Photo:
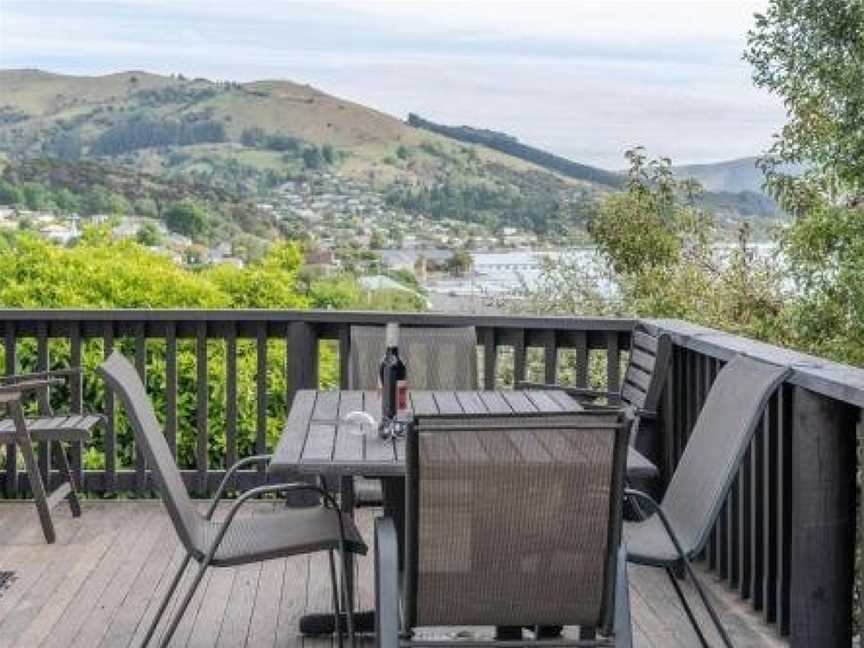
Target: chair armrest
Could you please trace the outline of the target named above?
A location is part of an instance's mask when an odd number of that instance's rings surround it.
[[[590,399],[605,398],[616,401],[621,397],[618,392],[599,390],[583,387],[578,387],[563,385],[543,383],[535,383],[524,381],[516,382],[516,388],[522,390],[530,389],[545,390],[560,390],[577,399]]]
[[[375,622],[376,648],[399,648],[399,599],[398,576],[398,552],[396,528],[392,518],[379,517],[375,519],[374,537],[375,599]]]
[[[66,377],[83,374],[83,370],[79,367],[75,367],[67,369],[39,371],[28,373],[11,374],[4,376],[0,376],[0,382],[4,383],[34,379],[44,379]]]
[[[217,489],[210,506],[206,515],[206,519],[211,519],[220,501],[229,482],[238,469],[246,465],[259,462],[268,462],[272,459],[272,455],[256,455],[247,457],[238,461],[227,470]]]
[[[28,392],[44,390],[51,386],[63,384],[63,381],[52,379],[29,379],[8,384],[0,385],[0,394],[10,394],[15,393],[22,394]]]
[[[658,503],[649,494],[637,490],[629,488],[625,490],[625,497],[635,500],[642,504],[646,504],[652,514],[656,514],[660,520],[672,543],[679,555],[680,559],[686,563],[688,558],[687,554],[683,549],[666,515]]]
[[[654,420],[658,418],[658,412],[653,410],[649,410],[638,408],[633,409],[634,416],[635,416],[641,419]]]
[[[659,477],[659,470],[657,466],[634,448],[630,445],[628,452],[626,466],[627,479],[638,479],[651,480]]]
[[[338,519],[339,533],[340,537],[339,544],[340,553],[344,555],[345,547],[345,533],[342,515],[332,495],[324,489],[316,485],[299,482],[297,483],[286,483],[266,485],[253,488],[245,492],[234,501],[226,517],[221,523],[215,538],[209,548],[202,564],[209,564],[215,554],[237,513],[248,500],[261,495],[280,492],[290,492],[300,490],[312,490],[319,493],[327,506],[333,510]]]

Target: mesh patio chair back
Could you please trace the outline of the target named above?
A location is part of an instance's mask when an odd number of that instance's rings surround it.
[[[419,416],[409,432],[407,451],[408,472],[405,609],[406,629],[422,626],[507,625],[577,625],[611,629],[615,605],[616,558],[621,532],[621,506],[628,434],[632,420],[623,411],[585,414],[561,413],[510,417],[475,415],[456,417]]]
[[[145,388],[134,366],[118,351],[114,351],[99,369],[111,389],[119,396],[134,432],[137,447],[143,450],[149,467],[153,470],[155,481],[179,538],[189,552],[197,551],[204,518],[196,511],[187,491]]]
[[[640,324],[635,329],[632,336],[629,360],[623,378],[619,395],[623,404],[633,406],[636,411],[656,412],[667,376],[672,354],[672,345],[670,336],[664,332],[656,336]]]
[[[446,389],[451,390],[472,390],[477,388],[477,335],[474,327],[403,327],[399,330],[399,353],[407,369],[409,389],[419,390]],[[377,389],[379,364],[385,349],[385,328],[381,326],[353,326],[351,330],[349,365],[349,389],[372,390]]]
[[[712,525],[718,514],[749,444],[771,396],[792,370],[787,367],[770,364],[742,355],[737,355],[724,366],[713,383],[661,503],[684,550],[691,553],[702,549]]]

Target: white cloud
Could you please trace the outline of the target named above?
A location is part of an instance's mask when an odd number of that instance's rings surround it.
[[[411,110],[437,119],[501,129],[579,160],[619,167],[621,150],[638,141],[683,163],[758,153],[783,119],[780,104],[749,86],[749,71],[740,58],[752,14],[765,2],[678,0],[618,0],[557,2],[484,0],[470,2],[383,0],[376,2],[295,2],[272,0],[3,0],[0,4],[0,66],[35,67],[81,74],[137,69],[240,80],[281,77],[309,83],[400,116]]]

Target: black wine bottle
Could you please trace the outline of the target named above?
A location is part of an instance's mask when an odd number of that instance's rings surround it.
[[[386,345],[385,352],[380,364],[380,373],[379,377],[381,386],[382,420],[392,420],[396,418],[398,412],[407,408],[407,368],[399,356],[398,347],[398,337],[399,333],[398,324],[392,323],[387,325],[386,334]]]

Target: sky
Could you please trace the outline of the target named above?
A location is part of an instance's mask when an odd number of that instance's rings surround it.
[[[613,169],[624,167],[623,151],[637,143],[652,153],[671,157],[676,164],[714,161],[760,154],[784,120],[781,101],[751,86],[749,66],[740,59],[754,12],[763,8],[766,0],[571,0],[567,2],[480,0],[458,2],[397,0],[372,2],[255,0],[0,0],[0,68],[42,68],[55,72],[89,75],[135,69],[223,80],[291,79],[404,118],[409,111],[446,124],[464,124],[504,131],[526,142],[582,162]]]

